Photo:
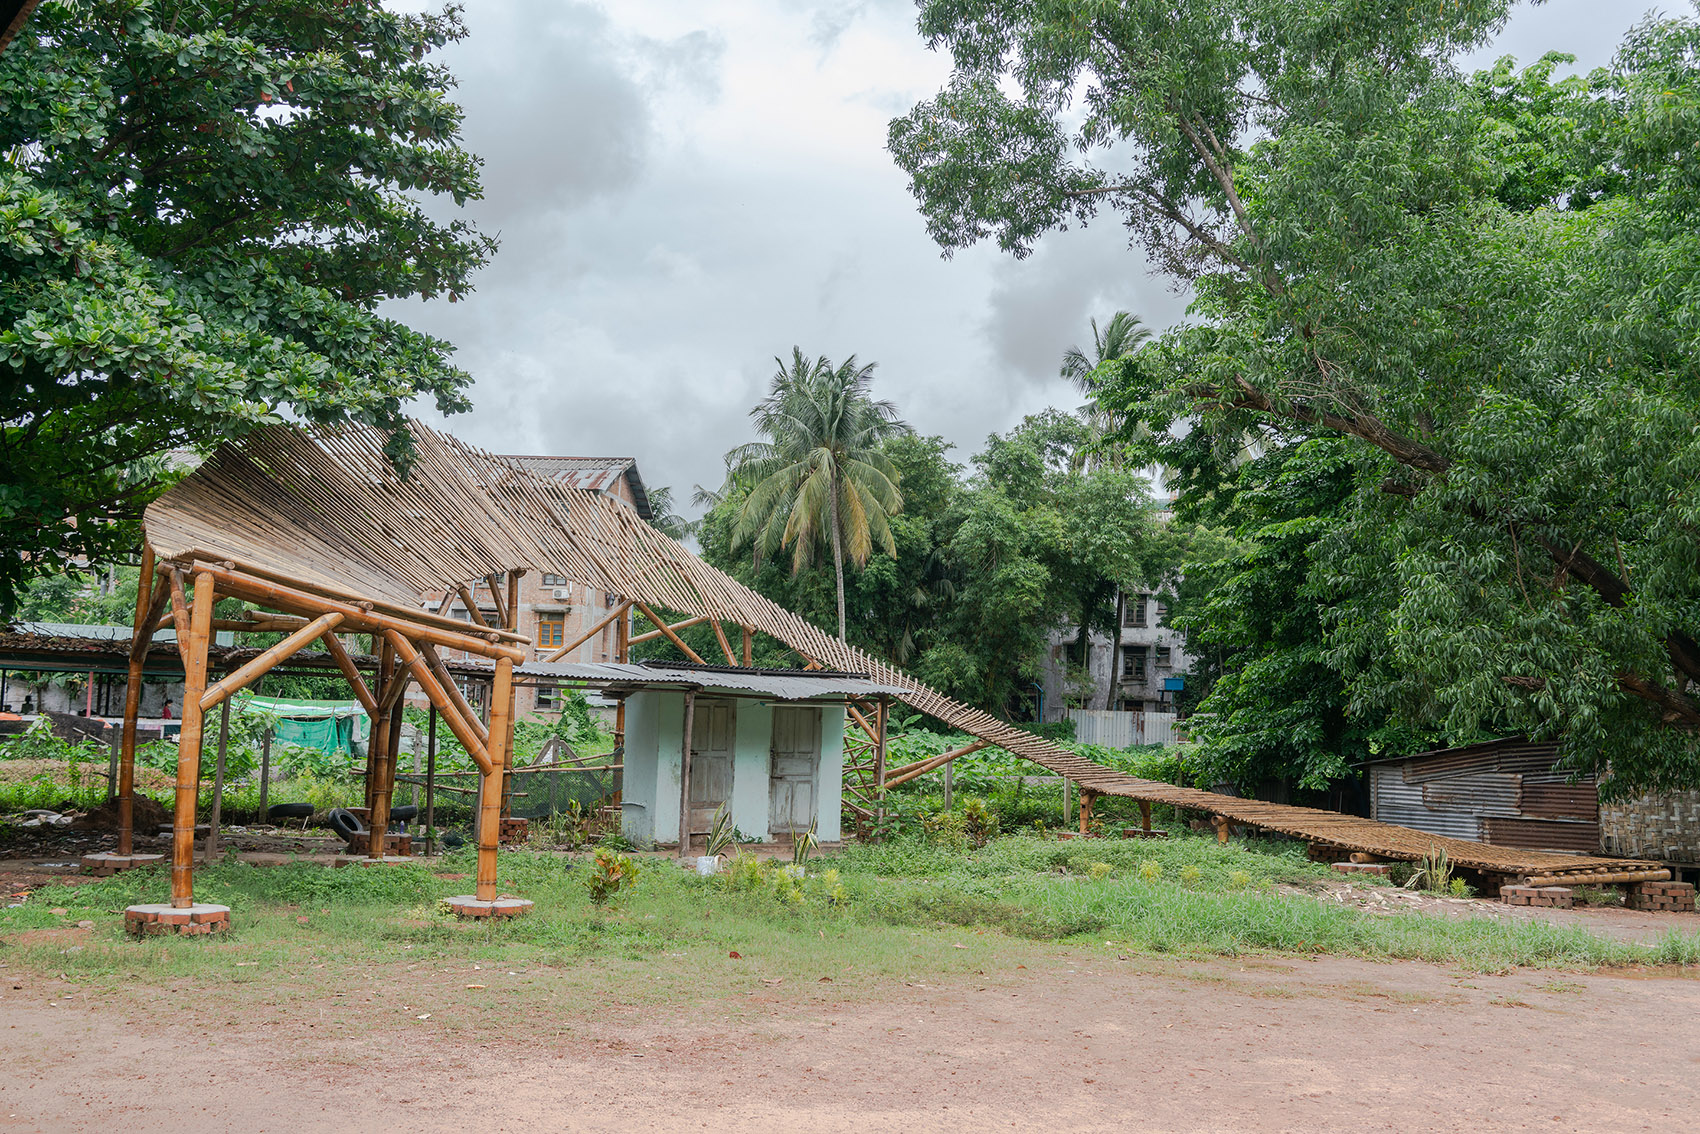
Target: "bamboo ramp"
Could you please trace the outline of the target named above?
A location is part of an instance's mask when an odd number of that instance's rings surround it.
[[[1443,837],[1354,816],[1244,799],[1133,777],[1095,763],[932,689],[892,666],[845,643],[704,563],[678,543],[648,525],[627,505],[591,490],[573,488],[410,421],[414,458],[406,477],[398,475],[385,451],[387,436],[374,428],[267,426],[217,451],[203,466],[154,502],[145,513],[148,543],[162,560],[220,562],[417,611],[422,592],[441,591],[516,568],[558,573],[625,599],[768,634],[824,668],[862,674],[901,690],[904,703],[1075,782],[1086,792],[1164,804],[1309,841],[1320,848],[1406,861],[1442,848],[1455,865],[1496,875],[1562,880],[1668,878],[1658,863],[1520,850]]]

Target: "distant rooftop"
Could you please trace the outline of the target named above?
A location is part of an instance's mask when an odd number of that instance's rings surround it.
[[[549,477],[577,489],[607,493],[623,478],[628,482],[636,510],[644,520],[649,521],[653,518],[646,490],[634,458],[502,454],[503,459],[528,472]]]

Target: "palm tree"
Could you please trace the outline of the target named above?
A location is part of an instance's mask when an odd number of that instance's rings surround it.
[[[790,364],[779,358],[768,396],[750,412],[759,433],[769,439],[741,446],[728,455],[734,481],[750,489],[737,514],[733,536],[738,545],[753,542],[759,556],[791,548],[793,574],[808,566],[821,543],[829,546],[835,573],[839,640],[846,639],[844,564],[846,556],[859,567],[866,564],[876,544],[890,554],[897,553],[887,518],[901,509],[897,470],[880,449],[881,442],[908,430],[889,401],[875,401],[868,395],[875,364],[860,365],[853,354],[835,368],[825,356],[809,362],[795,346]]]
[[[1122,424],[1116,415],[1100,406],[1097,399],[1100,386],[1093,373],[1104,363],[1131,356],[1139,351],[1151,338],[1151,333],[1137,317],[1126,311],[1116,311],[1101,330],[1095,318],[1090,321],[1093,335],[1093,347],[1091,356],[1074,345],[1065,352],[1060,374],[1091,400],[1082,411],[1087,420],[1092,441],[1076,455],[1076,464],[1081,467],[1088,463],[1088,454],[1096,451],[1096,443],[1115,432]]]

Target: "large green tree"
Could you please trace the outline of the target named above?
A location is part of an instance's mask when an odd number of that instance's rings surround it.
[[[824,355],[811,361],[796,347],[789,363],[779,358],[768,396],[750,414],[765,439],[742,446],[727,458],[733,482],[747,486],[733,534],[740,543],[753,545],[758,555],[771,556],[790,548],[793,573],[801,572],[824,545],[834,568],[838,638],[846,641],[845,559],[863,567],[877,546],[896,554],[889,520],[903,505],[895,469],[880,444],[908,429],[889,402],[872,399],[870,389],[875,364],[859,364],[854,354],[835,367]]]
[[[1631,34],[1610,70],[1555,83],[1550,64],[1466,78],[1451,60],[1486,43],[1505,23],[1509,0],[1425,0],[1351,5],[1330,0],[922,0],[921,33],[956,63],[946,89],[892,124],[890,141],[936,238],[949,250],[989,237],[1021,255],[1045,232],[1106,214],[1132,233],[1156,267],[1197,289],[1192,319],[1106,376],[1119,409],[1159,432],[1181,422],[1225,449],[1330,434],[1352,439],[1367,469],[1361,512],[1377,537],[1355,566],[1391,573],[1397,603],[1368,652],[1391,652],[1400,673],[1424,690],[1427,720],[1458,736],[1492,725],[1559,739],[1574,766],[1609,772],[1609,790],[1700,784],[1700,555],[1700,384],[1694,338],[1700,331],[1700,188],[1692,144],[1700,114],[1700,28],[1691,20],[1648,19]],[[1367,706],[1380,692],[1361,681],[1352,697]]]
[[[136,546],[139,510],[162,483],[160,456],[174,449],[205,446],[268,420],[355,421],[392,429],[410,398],[429,395],[444,413],[463,410],[468,376],[450,364],[451,346],[377,313],[382,301],[409,296],[458,298],[495,245],[464,222],[434,220],[421,201],[434,194],[462,203],[478,194],[477,160],[458,145],[461,113],[448,96],[453,78],[428,56],[465,32],[457,9],[404,15],[371,0],[290,0],[286,3],[234,4],[197,0],[49,0],[0,57],[0,565],[0,615],[14,605],[21,582],[83,556],[100,562]]]

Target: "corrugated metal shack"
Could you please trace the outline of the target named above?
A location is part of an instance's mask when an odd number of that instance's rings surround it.
[[[1572,782],[1566,771],[1554,770],[1557,754],[1554,745],[1533,743],[1523,738],[1507,738],[1464,747],[1431,751],[1369,764],[1371,818],[1436,834],[1510,847],[1598,853],[1600,840],[1599,809],[1596,784],[1592,776]]]

